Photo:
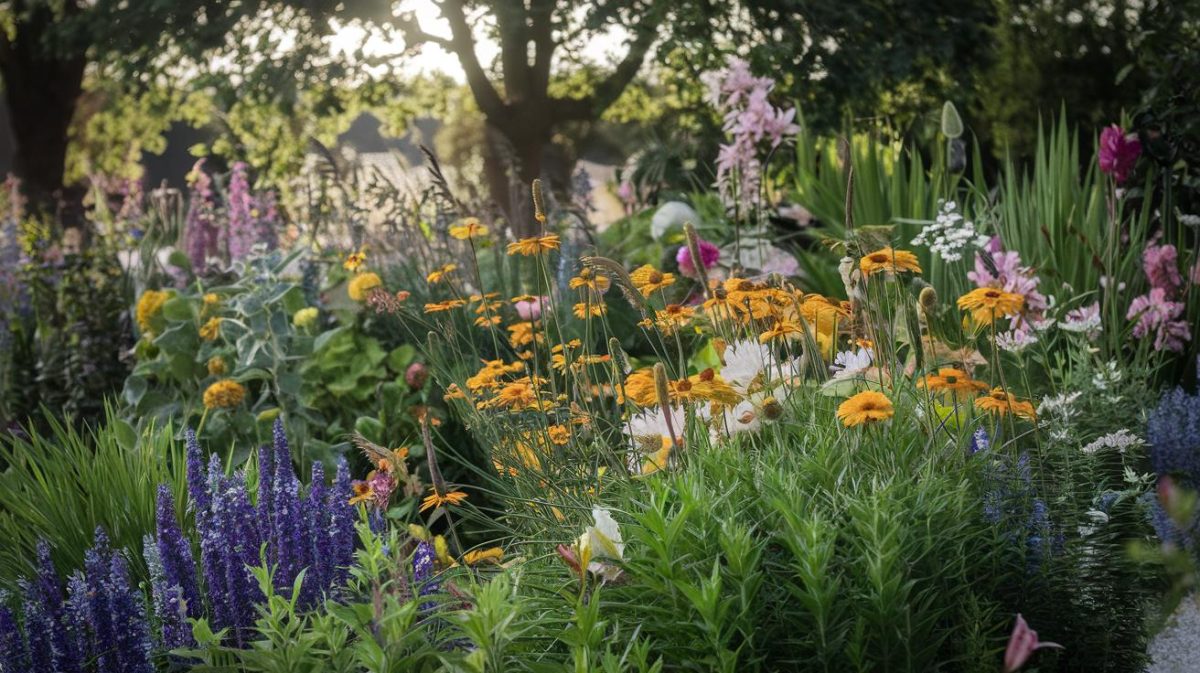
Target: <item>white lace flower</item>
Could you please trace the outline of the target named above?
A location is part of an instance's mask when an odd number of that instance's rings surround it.
[[[1085,454],[1093,454],[1104,449],[1114,449],[1123,454],[1128,448],[1143,446],[1146,442],[1126,429],[1122,429],[1116,432],[1104,435],[1091,442],[1081,449]]]
[[[938,214],[933,222],[926,224],[918,236],[911,241],[911,245],[928,247],[930,251],[946,262],[956,262],[962,260],[965,252],[975,248],[983,248],[987,243],[989,238],[978,232],[974,223],[964,218],[958,211],[957,204],[953,201],[947,201],[942,203]]]

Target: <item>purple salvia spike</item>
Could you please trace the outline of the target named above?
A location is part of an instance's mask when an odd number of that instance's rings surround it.
[[[102,529],[96,529],[94,547],[85,553],[86,609],[86,622],[90,625],[93,636],[87,659],[94,659],[98,671],[118,671],[120,668],[115,647],[117,641],[115,629],[112,620],[112,613],[106,580],[111,570],[111,555],[109,551],[107,537]]]
[[[426,596],[438,591],[439,587],[434,578],[434,563],[436,555],[433,545],[427,541],[420,541],[417,546],[412,559],[412,566],[414,582],[414,586],[418,588],[418,596]],[[436,604],[432,602],[426,602],[419,607],[423,611],[432,609]]]
[[[50,623],[49,638],[54,654],[55,670],[65,673],[73,673],[79,669],[79,665],[74,654],[74,645],[70,640],[69,635],[63,627],[64,617],[64,600],[63,587],[52,559],[50,545],[44,540],[40,540],[37,546],[38,576],[36,589],[39,601],[47,614]]]
[[[232,626],[226,586],[227,573],[225,563],[226,555],[224,551],[227,546],[224,525],[224,503],[220,492],[216,490],[213,494],[210,508],[205,518],[206,524],[200,531],[200,545],[204,579],[209,602],[211,606],[214,626],[220,628]],[[219,460],[214,460],[217,464],[219,474]]]
[[[305,543],[311,563],[304,582],[304,593],[305,605],[314,605],[327,587],[329,562],[329,551],[324,533],[328,526],[327,516],[324,465],[320,460],[314,462],[311,468],[310,484],[305,506]]]
[[[151,639],[140,593],[134,590],[130,583],[127,559],[119,552],[112,555],[107,586],[110,602],[111,616],[116,638],[117,659],[122,673],[154,673],[154,667],[151,661]]]
[[[198,527],[202,527],[202,519],[210,509],[211,503],[211,496],[208,486],[204,455],[193,430],[189,429],[185,431],[186,444],[188,493],[192,510],[196,518]]]
[[[30,671],[55,671],[55,655],[51,635],[55,630],[55,624],[47,610],[47,606],[40,597],[37,583],[21,580],[18,585],[23,595],[24,628],[26,639],[26,652],[29,659]]]
[[[352,495],[352,487],[348,463],[344,457],[339,457],[334,482],[328,496],[329,524],[327,535],[330,546],[330,568],[331,576],[328,583],[331,588],[338,588],[344,584],[348,576],[348,569],[352,562],[355,544],[355,509],[349,502]]]
[[[238,630],[236,634],[240,645],[243,636],[242,632],[253,624],[255,599],[258,594],[258,589],[250,567],[259,565],[259,544],[254,515],[245,487],[244,473],[239,473],[226,481],[224,490],[225,508],[224,528],[227,532],[226,559],[226,582],[231,617]]]
[[[217,227],[211,178],[202,170],[205,159],[201,158],[194,166],[189,178],[191,185],[189,197],[189,208],[185,225],[185,246],[195,274],[204,273],[208,258],[219,257],[221,245],[221,233]]]
[[[258,526],[261,538],[266,542],[274,538],[274,525],[272,520],[275,462],[275,454],[273,448],[267,445],[261,445],[258,451],[258,475],[257,508]],[[272,549],[268,549],[268,562],[272,564],[277,562]]]
[[[143,540],[143,555],[149,570],[153,611],[160,627],[160,644],[163,649],[170,649],[192,645],[186,621],[187,617],[185,603],[179,586],[170,584],[167,580],[163,567],[158,546],[154,537],[147,534]]]
[[[0,591],[0,671],[11,671],[15,672],[30,670],[25,644],[16,619],[12,611],[2,604],[8,597],[6,593]]]
[[[83,670],[83,662],[92,659],[92,634],[88,608],[87,585],[83,573],[77,570],[69,576],[67,583],[67,598],[65,604],[63,626],[67,641],[70,647],[66,662],[62,662],[64,673],[77,673]]]
[[[197,618],[204,614],[197,582],[196,569],[189,541],[185,538],[177,520],[172,493],[167,485],[162,484],[158,486],[156,518],[157,540],[157,549],[167,587],[178,587],[178,592],[184,603],[184,608],[188,617]]]
[[[290,451],[281,420],[276,418],[273,435],[276,456],[273,504],[275,512],[272,518],[275,523],[275,545],[277,552],[276,588],[282,592],[290,591],[291,585],[301,568],[308,564],[303,547],[303,525],[299,494],[299,484],[291,464]]]

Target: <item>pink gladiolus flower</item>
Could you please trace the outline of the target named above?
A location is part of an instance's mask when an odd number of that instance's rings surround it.
[[[1153,288],[1161,288],[1165,291],[1167,296],[1174,296],[1184,283],[1177,264],[1177,251],[1174,245],[1167,245],[1149,244],[1143,252],[1143,264],[1145,273]]]
[[[711,268],[717,263],[720,253],[717,245],[699,238],[698,244],[701,260],[706,270]],[[693,278],[697,276],[697,272],[689,246],[683,245],[677,253],[676,259],[681,272],[685,275]]]
[[[1118,125],[1114,124],[1104,129],[1100,135],[1099,148],[1099,167],[1102,172],[1113,176],[1117,184],[1123,184],[1126,180],[1141,153],[1141,145],[1135,134],[1126,134]]]
[[[1183,316],[1186,307],[1182,302],[1170,301],[1164,288],[1156,287],[1146,294],[1136,297],[1131,303],[1125,319],[1138,321],[1133,330],[1134,338],[1144,338],[1153,332],[1155,336],[1154,347],[1156,351],[1169,350],[1175,352],[1183,352],[1185,345],[1191,338],[1190,327]]]
[[[525,321],[534,321],[540,319],[544,307],[548,305],[549,301],[549,296],[541,296],[528,301],[515,302],[514,307],[519,317]]]
[[[1004,654],[1004,673],[1013,673],[1021,668],[1028,660],[1036,650],[1044,647],[1063,648],[1059,644],[1048,642],[1040,642],[1036,631],[1030,628],[1022,616],[1018,614]]]

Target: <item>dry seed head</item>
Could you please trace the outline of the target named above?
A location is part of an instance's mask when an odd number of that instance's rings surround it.
[[[628,359],[621,346],[619,339],[615,337],[610,337],[608,344],[609,353],[613,360],[616,364],[621,374],[627,374],[630,370],[630,365]]]
[[[534,210],[534,216],[537,221],[544,225],[546,221],[546,217],[542,189],[542,184],[540,178],[533,180],[531,188]]]
[[[664,363],[659,362],[654,365],[653,370],[656,394],[661,405],[667,405],[670,399],[669,382]]]
[[[932,311],[937,307],[938,301],[937,291],[931,286],[927,286],[920,291],[919,296],[919,302],[922,309],[926,312]]]
[[[683,227],[687,245],[692,262],[692,266],[696,269],[697,279],[705,290],[707,295],[711,298],[711,290],[709,287],[707,272],[701,252],[699,244],[699,238],[694,225],[690,222],[685,222]]]

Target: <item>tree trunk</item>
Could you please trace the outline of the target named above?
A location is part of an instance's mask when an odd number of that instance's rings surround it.
[[[82,88],[86,59],[82,53],[68,54],[55,53],[43,43],[45,32],[52,29],[54,20],[48,9],[34,10],[29,19],[18,24],[15,38],[0,40],[0,74],[3,78],[5,99],[9,109],[16,150],[15,169],[32,208],[52,215],[63,200],[68,210],[59,213],[67,226],[78,226],[78,204],[72,205],[63,188],[69,129]]]

